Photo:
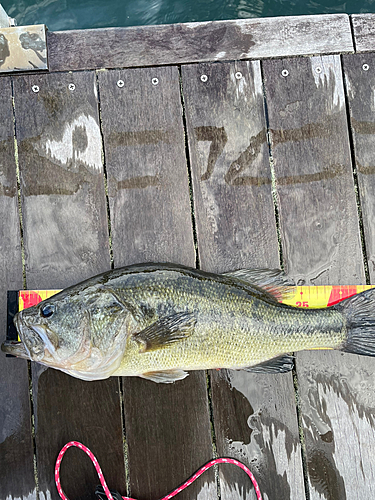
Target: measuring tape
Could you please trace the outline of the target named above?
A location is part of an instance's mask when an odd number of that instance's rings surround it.
[[[294,293],[283,300],[283,303],[296,307],[303,308],[321,308],[331,306],[343,300],[356,294],[375,287],[375,285],[327,285],[323,286],[298,286],[294,288]],[[14,313],[35,305],[46,299],[51,297],[62,290],[21,290],[14,292],[8,292],[8,339],[20,340],[13,322]]]
[[[372,288],[375,288],[375,285],[333,285],[331,286],[325,285],[323,286],[299,286],[295,287],[295,294],[282,301],[284,303],[296,307],[301,307],[318,308],[331,306],[339,302],[344,299]],[[61,291],[62,290],[20,290],[18,293],[18,309],[21,310],[37,304]]]

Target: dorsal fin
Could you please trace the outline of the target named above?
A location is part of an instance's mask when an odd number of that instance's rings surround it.
[[[228,272],[223,274],[227,276],[232,276],[264,290],[276,301],[281,302],[294,295],[295,293],[295,282],[290,278],[280,269],[239,269],[239,270]]]

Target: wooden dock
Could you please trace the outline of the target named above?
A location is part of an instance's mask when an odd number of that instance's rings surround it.
[[[244,267],[283,267],[297,282],[308,284],[358,284],[375,281],[375,16],[344,14],[48,33],[49,72],[0,76],[0,299],[1,341],[6,335],[6,290],[22,288],[62,288],[106,270],[137,262],[171,261],[217,272]],[[264,375],[230,371],[196,372],[174,385],[160,385],[141,379],[115,378],[89,383],[16,359],[0,355],[0,500],[58,500],[54,479],[54,462],[63,444],[76,439],[90,447],[98,459],[110,488],[140,500],[156,500],[169,492],[213,456],[233,456],[248,465],[256,477],[265,500],[363,500],[375,498],[375,359],[329,351],[297,353],[295,373]],[[246,474],[228,465],[207,473],[180,495],[179,499],[256,499]],[[62,462],[61,482],[70,500],[93,499],[98,480],[90,461],[80,450],[71,449]]]

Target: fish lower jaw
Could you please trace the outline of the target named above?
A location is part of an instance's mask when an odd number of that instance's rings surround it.
[[[24,344],[21,342],[11,340],[13,341],[6,341],[1,344],[1,350],[6,353],[24,359],[31,360],[30,355]]]

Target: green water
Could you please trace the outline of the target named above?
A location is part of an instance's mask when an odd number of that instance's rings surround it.
[[[238,19],[274,16],[333,13],[360,13],[375,12],[375,0],[344,1],[336,0],[204,0],[29,0],[0,0],[8,15],[16,18],[18,25],[22,25],[44,23],[52,31],[63,30],[120,26],[120,27],[142,25],[230,19]]]

